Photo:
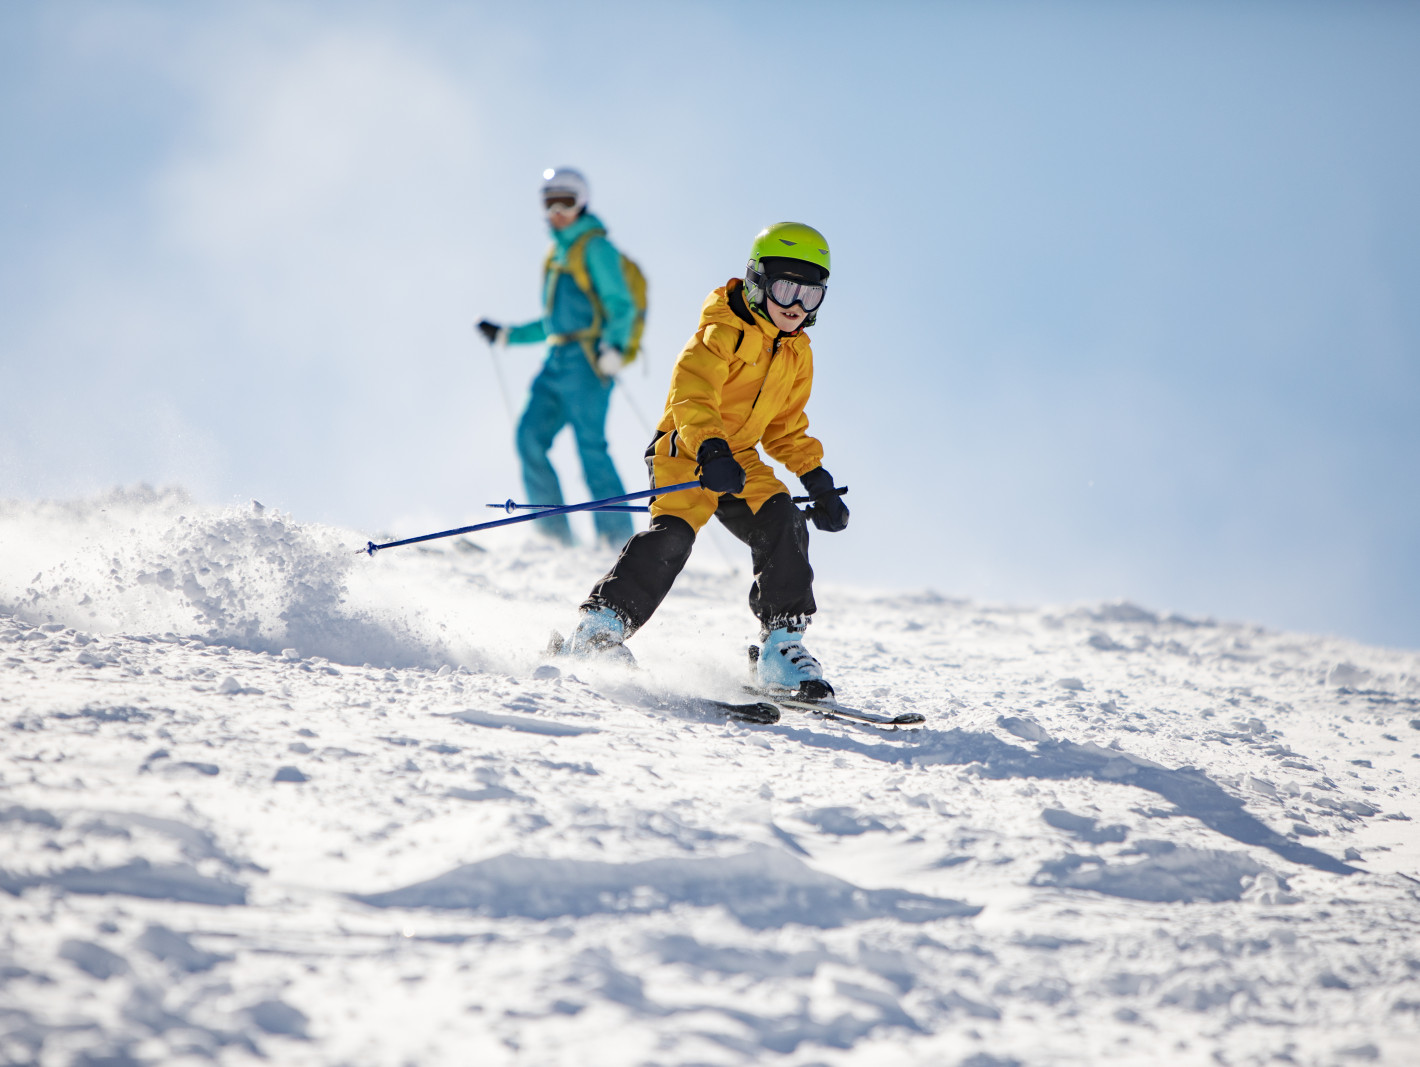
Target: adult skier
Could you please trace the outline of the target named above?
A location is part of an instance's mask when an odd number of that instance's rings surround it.
[[[813,384],[813,357],[805,327],[813,324],[825,293],[831,258],[825,237],[808,225],[786,222],[767,227],[754,238],[745,275],[713,291],[703,304],[699,324],[674,365],[666,409],[646,454],[652,488],[697,480],[703,486],[652,499],[650,528],[633,537],[584,603],[567,651],[574,655],[610,657],[634,663],[623,642],[648,621],[688,559],[698,531],[714,516],[751,550],[754,575],[748,604],[761,623],[756,682],[767,691],[791,690],[810,700],[833,697],[819,662],[805,648],[801,639],[815,611],[805,516],[759,453],[758,445],[797,476],[813,500],[807,515],[822,532],[844,530],[850,515],[822,462],[823,448],[809,433],[805,409]]]
[[[638,311],[627,283],[620,254],[607,238],[605,225],[588,210],[589,186],[581,172],[565,167],[545,171],[541,189],[543,206],[554,243],[543,274],[543,316],[521,325],[505,326],[483,319],[477,327],[491,345],[549,344],[547,359],[532,384],[528,402],[517,427],[516,441],[529,502],[559,506],[564,502],[557,474],[547,456],[555,437],[569,422],[574,432],[585,481],[593,497],[619,496],[626,493],[607,449],[605,421],[615,377],[622,367]],[[633,533],[628,514],[608,512],[593,515],[598,540],[619,548]],[[537,520],[540,531],[567,545],[574,541],[566,515]]]

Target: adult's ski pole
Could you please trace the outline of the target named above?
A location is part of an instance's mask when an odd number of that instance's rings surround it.
[[[397,547],[529,521],[550,516],[597,510],[604,506],[621,504],[633,500],[648,498],[700,487],[698,480],[598,500],[537,510],[530,513],[459,528],[447,530],[381,544],[370,541],[365,548],[357,550],[372,556],[379,550]]]
[[[488,341],[490,359],[493,365],[500,395],[510,424],[516,425],[516,420],[497,351],[497,344],[492,340]]]

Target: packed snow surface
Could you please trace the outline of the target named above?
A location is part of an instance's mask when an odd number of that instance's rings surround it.
[[[824,585],[809,642],[847,705],[927,716],[924,727],[882,730],[788,711],[776,726],[725,722],[697,698],[745,699],[748,560],[702,547],[657,618],[632,640],[639,671],[548,658],[541,652],[612,557],[589,550],[556,551],[518,529],[363,556],[355,552],[373,532],[327,529],[257,506],[220,510],[146,488],[73,503],[0,503],[0,1064],[78,1065],[163,1063],[673,1065],[1413,1064],[1420,1061],[1420,756],[1420,654],[1157,613],[1124,603],[1031,610]]]

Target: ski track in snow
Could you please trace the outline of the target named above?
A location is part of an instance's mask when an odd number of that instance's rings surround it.
[[[264,508],[218,509],[142,488],[72,503],[0,503],[0,1063],[75,1064],[786,1064],[1408,1064],[1420,1062],[1420,755],[1420,653],[1152,613],[1125,603],[1037,611],[823,585],[810,643],[848,704],[927,715],[925,728],[888,731],[789,713],[774,727],[719,723],[677,700],[700,695],[736,699],[754,623],[743,602],[750,576],[701,551],[654,622],[631,642],[644,669],[626,674],[538,654],[611,558],[589,550],[557,551],[513,532],[357,557],[367,534],[313,526]]]

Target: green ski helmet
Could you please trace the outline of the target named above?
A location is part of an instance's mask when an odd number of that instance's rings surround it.
[[[745,277],[745,300],[753,310],[767,317],[766,302],[771,279],[785,278],[807,285],[824,287],[830,272],[830,254],[827,241],[819,231],[805,224],[792,222],[779,222],[766,227],[757,234],[752,244]],[[804,326],[812,326],[816,320],[817,303],[813,308],[805,307],[807,314]]]

